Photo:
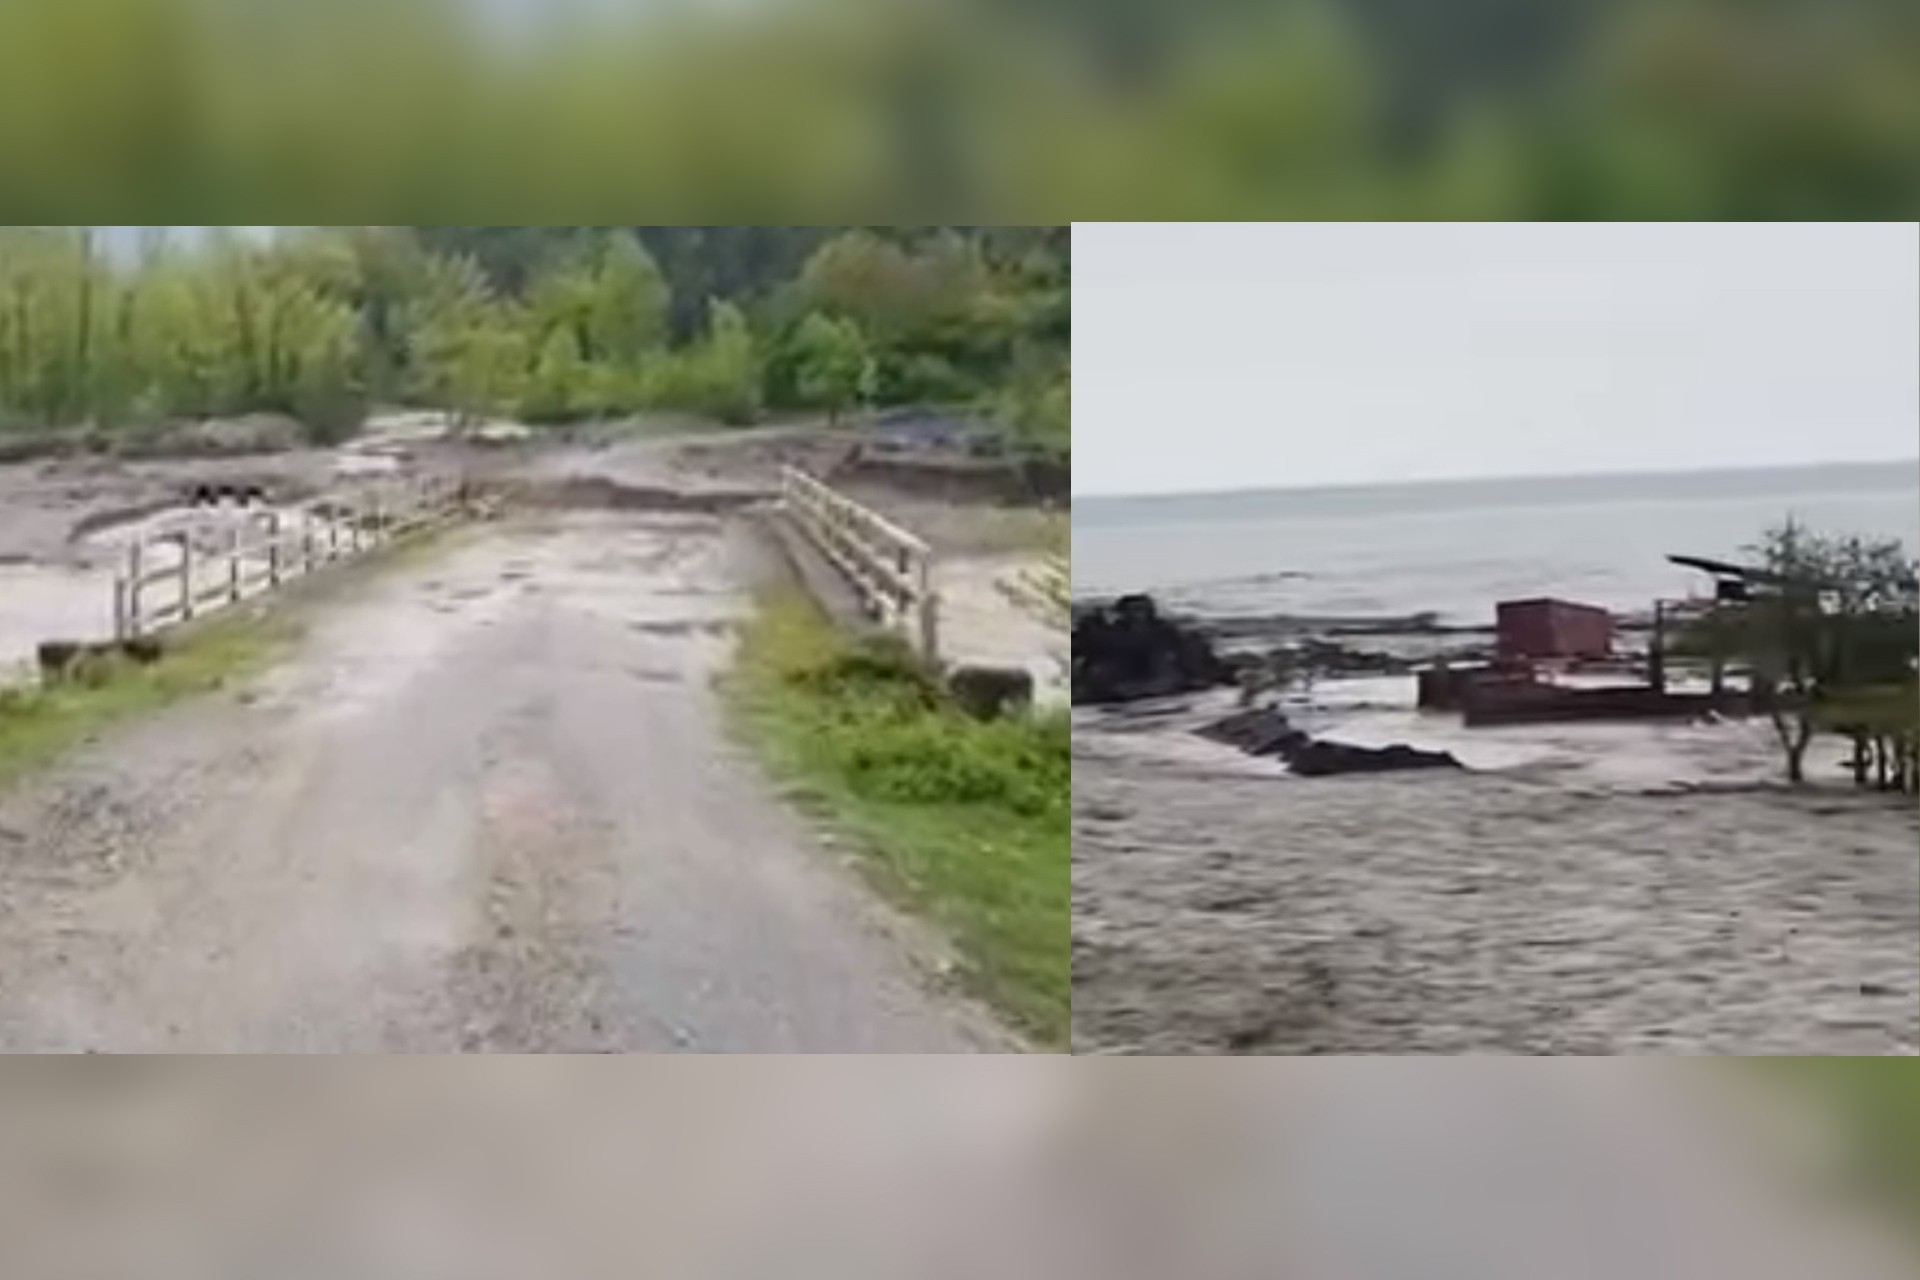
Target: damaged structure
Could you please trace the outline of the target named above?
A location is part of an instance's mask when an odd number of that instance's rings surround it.
[[[1643,662],[1633,663],[1614,651],[1618,625],[1609,611],[1596,606],[1549,598],[1501,602],[1497,607],[1495,658],[1489,663],[1467,667],[1438,662],[1419,671],[1417,702],[1422,710],[1458,712],[1469,727],[1586,720],[1692,718],[1705,715],[1746,716],[1753,709],[1750,691],[1727,688],[1724,664],[1717,655],[1708,655],[1709,676],[1707,689],[1672,689],[1668,670],[1673,635],[1681,627],[1711,614],[1722,602],[1743,602],[1770,576],[1761,570],[1690,556],[1670,556],[1672,563],[1713,574],[1716,588],[1712,598],[1654,602],[1651,636]],[[1575,675],[1594,677],[1591,683],[1568,683]]]

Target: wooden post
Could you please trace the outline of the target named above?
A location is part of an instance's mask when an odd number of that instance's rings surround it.
[[[237,603],[241,600],[243,587],[242,562],[240,550],[242,544],[241,531],[237,526],[229,529],[227,553],[228,557],[229,603]]]
[[[192,569],[193,551],[190,534],[184,532],[177,535],[180,547],[180,561],[179,572],[181,592],[181,621],[190,621],[195,615],[194,585]]]
[[[314,567],[314,553],[315,549],[312,525],[312,510],[303,506],[300,510],[301,544],[301,562],[303,574],[310,574]]]
[[[126,608],[128,630],[127,638],[137,637],[141,632],[140,604],[143,591],[144,563],[144,539],[137,538],[129,548],[127,569],[128,581]]]
[[[1665,611],[1664,602],[1655,600],[1654,627],[1649,654],[1648,671],[1649,686],[1657,693],[1664,693],[1666,689],[1665,653]]]
[[[932,665],[938,664],[938,618],[937,599],[932,589],[930,556],[922,555],[918,559],[915,575],[918,611],[919,639],[923,660]]]
[[[131,638],[128,623],[128,610],[127,605],[129,585],[128,580],[123,576],[116,576],[114,583],[113,602],[113,632],[116,642],[123,642]]]
[[[909,548],[896,545],[890,558],[894,581],[889,602],[890,624],[904,632],[917,626],[917,604],[919,597],[915,560]],[[917,645],[921,639],[917,633],[912,638]]]
[[[282,580],[282,525],[280,512],[276,510],[268,516],[269,550],[268,577],[270,589],[278,589]]]

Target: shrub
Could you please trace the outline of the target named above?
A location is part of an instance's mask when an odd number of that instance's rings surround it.
[[[848,715],[827,738],[840,759],[854,788],[873,798],[927,804],[977,804],[998,806],[1029,817],[1064,811],[1071,785],[1066,735],[1051,728],[1052,721],[1009,720],[981,723],[948,710],[914,716]]]
[[[849,644],[812,655],[809,661],[789,671],[789,679],[810,691],[855,702],[886,702],[905,709],[931,710],[942,704],[943,692],[937,679],[919,660],[904,639],[889,633],[863,637]]]

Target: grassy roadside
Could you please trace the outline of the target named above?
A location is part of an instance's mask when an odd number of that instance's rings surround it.
[[[208,622],[174,638],[160,661],[147,667],[121,662],[95,669],[91,679],[47,688],[31,685],[0,690],[0,786],[50,761],[119,722],[160,709],[188,697],[216,690],[263,667],[294,637],[295,627],[284,619],[243,610]]]
[[[798,594],[768,597],[743,637],[737,666],[725,686],[738,729],[808,804],[856,841],[873,880],[886,895],[934,923],[958,948],[966,984],[1037,1043],[1064,1050],[1068,1035],[1069,730],[1065,715],[981,725],[948,708],[933,685],[891,646],[845,640]]]

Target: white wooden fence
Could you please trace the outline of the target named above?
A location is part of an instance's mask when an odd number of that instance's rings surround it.
[[[938,602],[932,583],[932,552],[922,540],[862,505],[796,468],[784,467],[781,473],[781,504],[801,532],[853,584],[867,612],[880,623],[905,635],[925,661],[938,662]]]
[[[286,511],[267,511],[226,527],[216,548],[197,545],[194,528],[146,536],[128,546],[125,565],[114,584],[115,639],[127,640],[188,622],[267,592],[328,565],[357,556],[452,517],[459,507],[460,486],[445,480],[418,480],[365,487],[351,494]]]

